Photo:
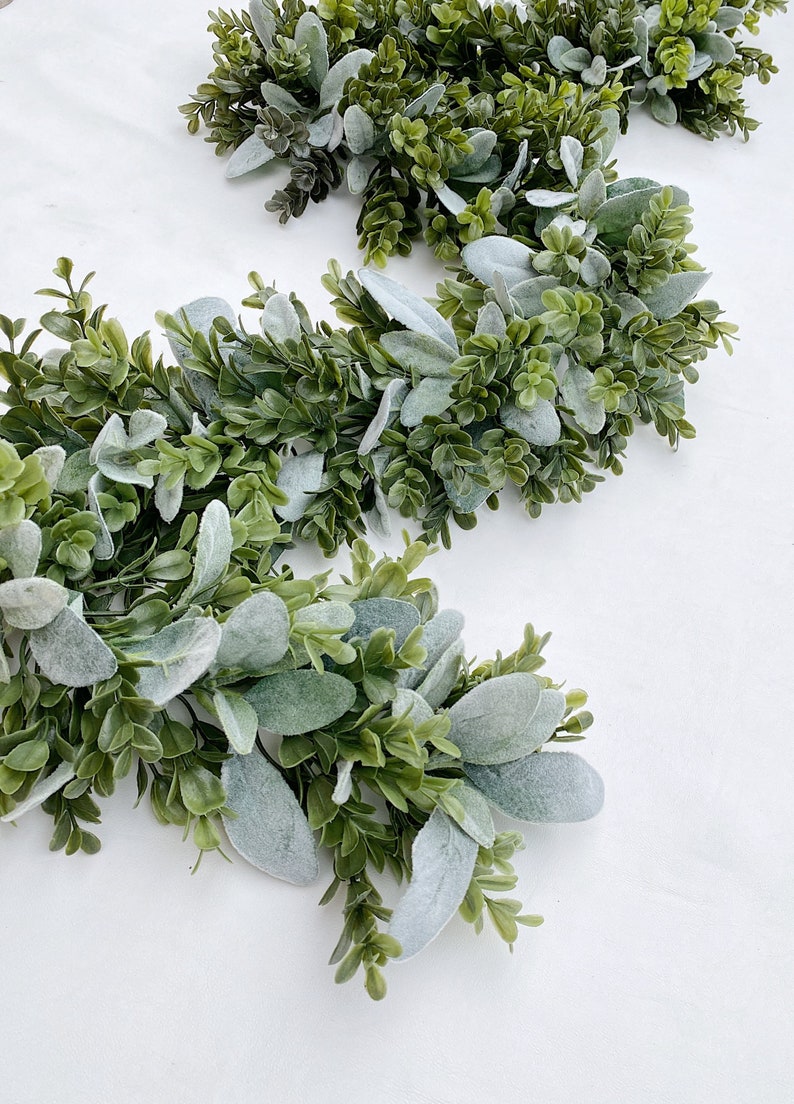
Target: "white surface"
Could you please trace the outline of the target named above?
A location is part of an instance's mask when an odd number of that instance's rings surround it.
[[[582,751],[606,778],[607,806],[591,824],[530,829],[518,866],[525,905],[547,917],[543,928],[523,932],[512,959],[491,933],[477,938],[457,919],[422,957],[389,970],[389,998],[373,1006],[357,983],[337,988],[325,963],[339,931],[337,907],[315,908],[323,886],[299,890],[211,857],[191,879],[192,847],[133,805],[130,789],[105,804],[100,856],[67,858],[47,852],[48,819],[34,814],[1,833],[0,911],[3,950],[0,1097],[2,1104],[273,1102],[280,1104],[447,1104],[498,1099],[506,1104],[782,1104],[792,1099],[792,755],[790,718],[792,531],[790,288],[792,162],[790,112],[794,90],[794,15],[767,21],[762,40],[784,70],[766,90],[748,82],[749,104],[765,123],[747,146],[726,138],[712,144],[637,117],[618,148],[621,170],[678,182],[692,192],[701,260],[716,272],[709,289],[743,330],[735,357],[713,354],[688,402],[699,436],[674,456],[650,430],[637,432],[621,479],[610,478],[582,506],[556,507],[533,523],[511,502],[429,562],[447,603],[465,610],[470,653],[514,647],[525,619],[553,632],[548,670],[590,690],[596,723]],[[314,312],[328,311],[318,278],[329,255],[355,266],[354,201],[335,197],[283,230],[261,209],[270,184],[254,179],[228,182],[208,146],[186,134],[175,108],[210,69],[204,1],[18,0],[0,12],[0,311],[34,318],[48,306],[33,297],[61,253],[98,272],[93,291],[133,333],[154,326],[153,312],[209,293],[240,302],[252,267],[301,294]],[[428,293],[438,272],[421,247],[399,273]],[[320,557],[304,552],[292,562],[319,569]]]

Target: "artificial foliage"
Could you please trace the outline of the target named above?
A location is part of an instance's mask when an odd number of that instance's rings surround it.
[[[95,853],[101,845],[93,827],[120,780],[131,773],[158,820],[192,838],[201,855],[227,846],[270,875],[301,885],[331,879],[322,902],[341,901],[343,931],[331,958],[339,982],[360,973],[372,998],[385,995],[384,964],[416,955],[458,911],[479,932],[486,917],[511,946],[520,926],[540,923],[509,895],[517,880],[510,861],[522,838],[514,830],[496,831],[492,810],[526,822],[580,821],[596,814],[604,798],[601,780],[580,756],[547,745],[579,739],[592,720],[582,690],[563,691],[540,671],[544,641],[529,625],[516,652],[487,661],[467,663],[459,612],[440,609],[434,584],[417,574],[429,548],[407,540],[402,556],[378,558],[363,541],[353,542],[349,575],[331,584],[327,574],[301,579],[276,562],[289,531],[277,518],[297,498],[280,488],[281,460],[274,448],[239,438],[204,413],[198,369],[155,361],[147,335],[129,344],[118,322],[93,305],[85,282],[74,283],[71,263],[62,259],[55,270],[64,286],[43,291],[61,301],[41,325],[66,344],[39,355],[33,349],[41,330],[24,337],[24,322],[0,316],[8,348],[0,353],[6,410],[0,420],[0,821],[14,822],[38,807],[53,819],[52,850]],[[405,885],[392,909],[381,896],[384,872]],[[276,300],[283,326],[292,315]],[[192,341],[212,348],[217,337]]]
[[[315,10],[296,0],[277,6],[253,0],[247,13],[212,12],[215,69],[181,109],[193,134],[205,127],[218,155],[233,150],[226,174],[234,178],[276,160],[288,166],[289,178],[265,204],[284,222],[343,183],[362,199],[357,231],[367,259],[382,265],[391,253],[406,254],[421,233],[446,260],[463,244],[492,231],[522,199],[525,188],[565,188],[565,167],[559,159],[560,140],[567,135],[587,149],[589,167],[606,166],[618,127],[626,128],[630,106],[646,101],[659,122],[683,125],[709,138],[738,131],[746,137],[758,124],[746,114],[742,93],[743,79],[754,74],[765,84],[776,70],[769,55],[746,44],[744,31],[755,32],[760,14],[785,9],[780,0],[756,0],[751,4],[669,0],[652,6],[637,0],[589,0],[574,4],[545,0],[526,6],[482,6],[473,0],[437,3],[397,0],[366,4],[350,0],[321,0]]]

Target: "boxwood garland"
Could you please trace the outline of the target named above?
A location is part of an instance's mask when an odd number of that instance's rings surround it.
[[[159,821],[180,827],[203,853],[223,847],[222,830],[239,855],[271,875],[305,886],[332,868],[325,903],[344,890],[342,935],[331,958],[339,982],[361,970],[371,997],[384,996],[386,961],[411,957],[435,937],[457,910],[479,931],[486,916],[511,945],[521,924],[537,924],[508,893],[517,882],[510,860],[522,838],[514,831],[495,831],[492,809],[528,822],[582,820],[597,813],[604,797],[601,779],[576,753],[547,750],[552,743],[579,739],[592,720],[582,690],[565,691],[539,672],[544,638],[528,626],[517,651],[480,664],[466,663],[460,613],[440,608],[433,583],[416,575],[429,547],[408,541],[401,557],[379,559],[363,541],[353,543],[350,575],[331,585],[326,574],[302,580],[274,562],[287,537],[273,511],[286,504],[276,452],[245,445],[202,424],[188,370],[166,369],[143,336],[129,346],[118,323],[93,308],[85,284],[74,286],[68,261],[56,268],[67,284],[67,309],[44,316],[46,327],[72,344],[38,359],[22,323],[0,316],[11,350],[0,353],[9,408],[0,421],[0,821],[16,821],[37,807],[54,818],[51,850],[97,852],[100,804],[131,771]],[[372,877],[386,870],[410,882],[393,910],[385,905]]]
[[[782,0],[693,3],[677,0],[650,5],[640,0],[542,0],[530,5],[482,7],[474,0],[430,4],[422,0],[383,0],[373,6],[350,0],[321,0],[315,12],[299,0],[287,0],[282,6],[251,0],[248,13],[213,13],[215,69],[181,109],[193,134],[205,125],[218,155],[234,149],[226,174],[235,178],[275,159],[289,164],[290,180],[265,204],[285,221],[343,183],[362,199],[358,228],[366,259],[382,265],[390,254],[410,252],[412,240],[422,233],[439,255],[449,260],[461,245],[491,231],[528,188],[565,188],[567,168],[558,155],[564,135],[584,145],[586,169],[606,163],[619,126],[626,129],[630,105],[646,101],[659,122],[683,125],[707,137],[738,130],[746,137],[759,124],[747,116],[741,94],[744,77],[755,74],[765,84],[776,70],[769,55],[745,44],[743,31],[756,32],[760,14],[786,9]]]

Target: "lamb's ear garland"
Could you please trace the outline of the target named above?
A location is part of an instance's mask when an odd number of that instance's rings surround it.
[[[494,809],[522,819],[580,819],[597,811],[601,780],[575,755],[547,752],[546,744],[580,735],[592,721],[580,691],[565,692],[538,672],[543,639],[528,625],[517,651],[474,666],[467,663],[460,612],[440,608],[434,583],[416,574],[430,550],[425,541],[408,542],[401,556],[378,558],[355,532],[372,483],[397,507],[389,481],[404,435],[403,399],[411,394],[416,369],[396,366],[428,352],[434,372],[464,370],[474,340],[497,354],[518,318],[497,273],[498,295],[477,307],[470,338],[454,330],[435,309],[380,279],[368,282],[377,298],[342,280],[354,301],[387,328],[370,346],[345,331],[313,331],[299,302],[255,285],[265,318],[260,331],[247,335],[218,301],[204,299],[162,319],[177,354],[177,365],[154,364],[145,336],[129,342],[115,320],[83,337],[75,316],[92,316],[90,296],[61,258],[55,274],[68,284],[63,309],[44,315],[44,326],[70,345],[64,354],[0,351],[15,405],[0,417],[0,821],[12,821],[37,808],[53,818],[52,850],[97,852],[99,805],[132,770],[157,819],[191,837],[200,854],[228,848],[266,874],[302,886],[327,876],[326,903],[343,890],[343,931],[331,958],[340,982],[362,971],[367,992],[377,1000],[386,992],[383,966],[419,952],[457,912],[479,932],[487,916],[508,944],[538,917],[520,915],[520,902],[500,895],[515,882],[510,861],[522,838],[495,825]],[[330,584],[327,575],[299,578],[276,561],[293,532],[312,535],[330,552],[329,491],[351,547],[350,576]],[[408,887],[391,916],[375,884],[387,870]],[[308,48],[322,73],[322,39],[314,19],[305,21]],[[489,474],[480,462],[454,494],[477,494]],[[70,393],[85,395],[84,365],[93,365],[90,419]],[[400,342],[384,308],[419,330]],[[345,397],[334,409],[323,381],[328,370]],[[135,397],[134,411],[119,410],[118,378]],[[450,456],[439,458],[440,474],[453,486]],[[490,454],[494,446],[483,427],[476,438]],[[116,365],[106,381],[96,364]]]

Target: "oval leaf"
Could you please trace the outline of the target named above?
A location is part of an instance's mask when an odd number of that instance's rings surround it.
[[[32,630],[29,635],[30,649],[42,673],[54,683],[74,687],[90,686],[112,677],[117,669],[117,662],[113,653],[96,632],[70,608],[66,606],[55,619],[42,628]]]
[[[416,688],[417,692],[421,695],[434,710],[441,708],[458,681],[463,665],[465,652],[463,642],[457,639],[452,645],[446,649]]]
[[[392,279],[370,269],[359,269],[358,278],[364,288],[385,312],[408,328],[437,338],[449,346],[457,353],[458,346],[457,339],[449,323],[433,308],[424,300]]]
[[[324,459],[322,453],[313,450],[303,454],[292,456],[283,461],[277,479],[277,487],[287,495],[289,501],[284,505],[275,505],[274,510],[284,521],[294,522],[302,518],[311,503],[315,493],[321,489]]]
[[[18,524],[0,530],[0,558],[5,560],[14,578],[34,576],[37,569],[41,553],[42,539],[40,527],[31,520],[23,520]]]
[[[285,736],[305,733],[332,723],[353,707],[356,697],[356,689],[353,683],[341,676],[332,672],[321,673],[314,670],[283,671],[263,678],[245,694],[245,698],[255,709],[261,725],[274,733]]]
[[[710,278],[711,273],[700,271],[685,271],[671,274],[665,284],[658,288],[644,294],[644,303],[657,320],[668,320],[673,318],[691,302]]]
[[[25,799],[17,804],[15,808],[6,814],[0,817],[0,822],[9,822],[14,821],[29,811],[39,806],[46,800],[74,778],[76,773],[74,765],[67,761],[63,761],[48,775],[44,778],[39,779]]]
[[[479,845],[460,828],[440,809],[436,808],[414,840],[412,851],[412,876],[408,889],[393,911],[388,933],[399,941],[402,949],[398,961],[403,961],[417,954],[435,938],[454,915],[463,899],[470,883]]]
[[[275,152],[260,139],[256,134],[252,134],[241,143],[234,151],[226,166],[226,177],[230,179],[239,177],[258,168],[272,160],[275,156]]]
[[[226,690],[217,690],[213,696],[213,704],[222,728],[232,749],[239,754],[246,755],[252,752],[258,731],[258,720],[255,710],[241,695]]]
[[[298,48],[305,48],[310,58],[309,81],[314,88],[319,90],[328,73],[329,63],[326,32],[323,23],[314,11],[306,11],[300,17],[295,27],[294,39]]]
[[[356,76],[361,68],[373,59],[374,55],[369,49],[356,49],[345,55],[329,70],[320,88],[320,109],[331,107],[341,99],[345,83],[352,77]]]
[[[498,272],[504,279],[509,288],[532,277],[535,273],[531,263],[532,251],[522,243],[514,239],[496,235],[488,235],[465,246],[462,251],[462,258],[469,271],[486,286],[493,286],[493,272]]]
[[[603,806],[604,786],[599,774],[583,759],[574,753],[545,751],[532,754],[524,758],[500,765],[480,766],[466,765],[466,772],[473,783],[497,809],[516,819],[534,822],[574,822],[588,819],[596,815]]]
[[[25,630],[39,629],[53,621],[67,605],[68,591],[55,581],[44,577],[33,577],[9,580],[0,584],[0,607],[4,618],[10,626]]]
[[[360,155],[370,150],[375,141],[375,127],[369,115],[357,104],[351,104],[345,111],[343,118],[345,136],[348,146],[353,154]]]
[[[195,563],[192,580],[184,595],[185,601],[190,598],[206,602],[210,599],[215,590],[222,580],[229,566],[233,545],[233,539],[228,508],[219,500],[212,500],[202,514],[196,546]]]
[[[366,640],[379,628],[392,629],[395,633],[395,650],[399,650],[409,635],[420,623],[419,611],[411,603],[396,599],[379,597],[352,602],[351,607],[355,613],[355,621],[345,639],[360,638]]]
[[[417,370],[422,376],[442,378],[449,378],[449,368],[457,358],[457,348],[454,352],[448,344],[432,336],[407,330],[385,332],[379,339],[380,347],[405,370]]]
[[[577,423],[586,433],[596,434],[604,427],[606,415],[603,401],[594,403],[589,397],[589,390],[594,384],[594,375],[581,365],[575,365],[568,368],[560,389],[565,405],[570,408]]]
[[[427,672],[431,670],[449,648],[459,640],[465,621],[463,616],[459,611],[452,609],[441,610],[435,617],[424,624],[422,637],[420,643],[427,653],[424,663],[424,669],[410,669],[400,673],[398,680],[399,685],[414,689],[425,677]]]
[[[403,426],[410,428],[420,425],[425,417],[437,417],[449,408],[453,401],[451,393],[455,380],[426,377],[420,381],[416,387],[411,389],[403,403],[400,412],[400,421]]]
[[[215,318],[223,317],[233,325],[237,322],[233,309],[225,300],[215,297],[205,297],[193,301],[179,308],[173,312],[175,318],[181,322],[185,321],[196,331],[207,337],[210,333]],[[191,354],[189,348],[169,336],[168,340],[173,354],[181,368],[186,358]]]
[[[539,399],[532,410],[524,410],[511,403],[506,403],[500,408],[499,417],[504,426],[517,434],[529,443],[542,447],[549,447],[559,440],[561,429],[561,422],[552,401]]]
[[[137,694],[161,706],[188,689],[207,671],[215,659],[221,639],[221,627],[210,617],[188,617],[172,624],[144,640],[129,645],[127,654],[131,660],[149,660],[153,665],[138,668]]]
[[[261,320],[262,332],[276,344],[281,344],[287,341],[297,344],[301,339],[301,329],[299,316],[288,296],[282,293],[277,293],[266,300]]]
[[[461,804],[463,811],[463,816],[454,818],[465,833],[483,847],[489,848],[493,845],[495,838],[495,829],[489,803],[480,791],[465,782],[461,782],[449,793]]]
[[[284,657],[289,645],[290,619],[286,605],[280,597],[264,590],[251,596],[235,607],[226,621],[222,624],[220,645],[214,660],[217,667],[238,669],[248,674],[259,674]]]
[[[519,758],[534,749],[524,737],[528,718],[532,717],[540,702],[542,690],[537,679],[529,673],[513,673],[484,681],[464,695],[450,710],[451,727],[447,737],[460,749],[462,760],[480,764],[502,763]]]

